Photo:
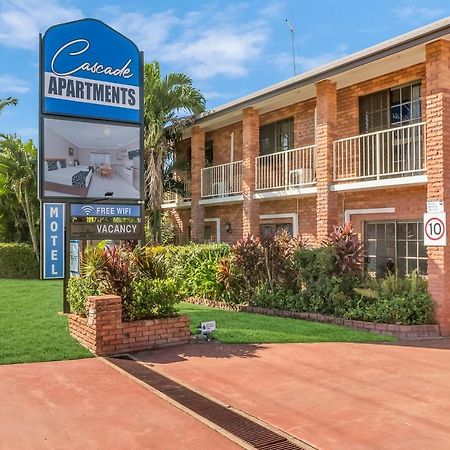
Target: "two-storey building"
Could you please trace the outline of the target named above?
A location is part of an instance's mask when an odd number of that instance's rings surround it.
[[[380,275],[392,269],[402,275],[415,270],[428,275],[430,289],[436,305],[436,316],[444,334],[450,334],[450,252],[449,247],[424,247],[423,213],[427,210],[427,201],[441,200],[450,208],[450,17],[359,52],[226,104],[196,118],[192,127],[185,131],[176,159],[190,163],[191,173],[180,173],[189,194],[167,198],[164,208],[171,210],[178,227],[180,240],[234,242],[246,234],[269,234],[286,227],[293,235],[300,235],[317,244],[326,238],[333,225],[351,222],[364,240],[368,256],[368,269]]]

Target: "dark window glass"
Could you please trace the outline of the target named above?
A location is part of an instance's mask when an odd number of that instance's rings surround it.
[[[363,96],[359,98],[359,110],[360,132],[362,134],[377,131],[388,128],[389,121],[388,112],[389,91],[386,90]]]
[[[377,276],[383,276],[390,272],[403,276],[417,269],[421,275],[427,275],[427,256],[426,249],[423,243],[423,223],[419,221],[404,221],[400,222],[387,222],[365,223],[365,246],[367,257],[367,262],[366,266],[368,271],[373,273]]]
[[[213,140],[210,140],[205,142],[205,167],[208,167],[213,165]]]
[[[260,154],[265,155],[288,150],[293,148],[294,137],[293,134],[293,118],[289,118],[260,127],[259,133],[260,135]]]

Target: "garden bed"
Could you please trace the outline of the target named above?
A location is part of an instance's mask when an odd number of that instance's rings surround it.
[[[440,333],[439,326],[435,324],[419,325],[385,324],[339,318],[332,316],[316,313],[289,311],[239,304],[231,306],[223,302],[219,302],[212,300],[197,298],[190,298],[185,301],[193,304],[206,306],[220,309],[259,314],[270,316],[285,317],[316,322],[339,325],[351,328],[399,338],[400,339],[412,339],[435,338],[440,337]]]
[[[190,337],[189,318],[183,315],[159,319],[141,320],[126,322],[122,322],[122,301],[119,296],[111,295],[89,296],[87,302],[87,313],[86,318],[76,314],[69,314],[69,333],[84,346],[97,355],[110,355],[162,347],[172,345],[187,343]]]

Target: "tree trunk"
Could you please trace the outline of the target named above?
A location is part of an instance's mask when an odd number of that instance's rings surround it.
[[[35,233],[35,226],[32,213],[28,194],[26,189],[25,189],[24,193],[25,209],[24,207],[25,213],[25,215],[27,222],[31,238],[33,249],[35,253],[35,255],[38,261],[39,261],[39,250]]]
[[[163,198],[163,172],[164,152],[162,148],[150,148],[147,155],[145,179],[146,195],[146,202],[149,214],[148,217],[148,224],[154,240],[156,244],[159,244],[161,240],[161,219],[162,211],[161,207]]]

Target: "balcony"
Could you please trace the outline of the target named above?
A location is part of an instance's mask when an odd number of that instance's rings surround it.
[[[191,199],[191,186],[190,173],[183,171],[181,172],[177,172],[174,176],[174,183],[179,189],[164,193],[163,202],[163,207],[168,208],[176,206],[183,206],[181,205],[189,206]]]
[[[209,167],[202,169],[201,178],[201,195],[203,199],[226,199],[231,200],[242,193],[242,161],[237,161],[235,162]]]
[[[334,142],[333,155],[333,174],[335,183],[353,183],[360,182],[361,187],[377,187],[397,185],[418,184],[425,182],[426,162],[424,139],[424,122],[411,125],[404,126],[337,140]],[[335,190],[343,190],[337,184]]]
[[[273,191],[281,191],[285,195],[291,192],[294,194],[300,194],[302,188],[313,187],[316,182],[316,172],[315,168],[316,160],[316,147],[314,145],[256,157],[256,191],[265,191],[258,195],[263,196],[264,192]]]

